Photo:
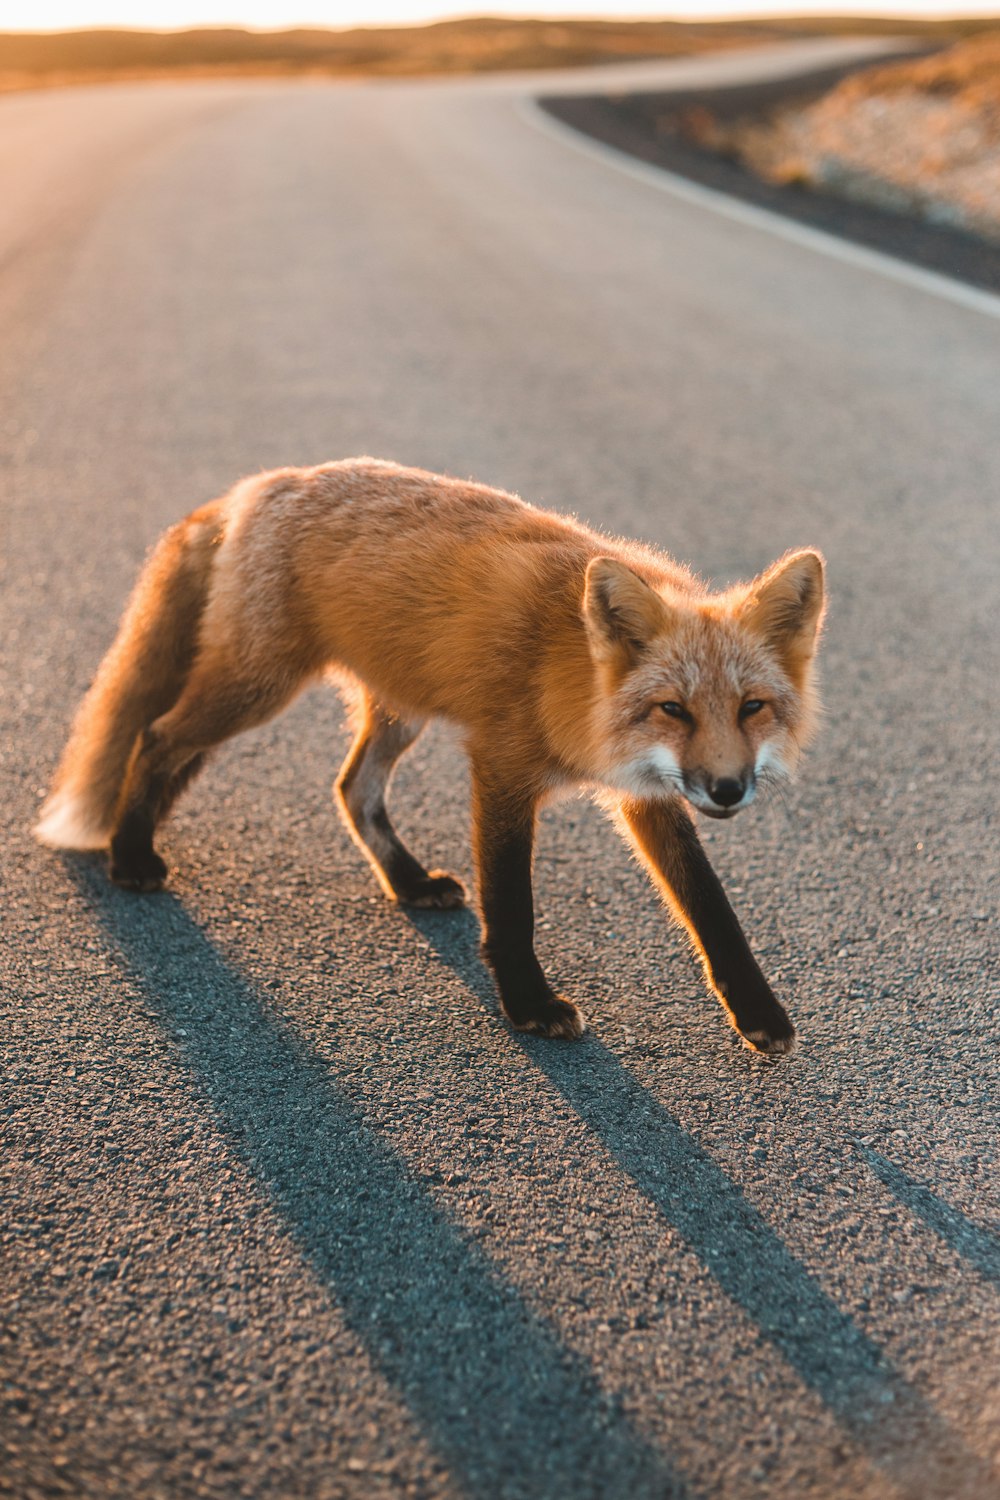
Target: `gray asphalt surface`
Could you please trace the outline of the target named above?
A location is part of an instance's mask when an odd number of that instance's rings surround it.
[[[37,1496],[470,1497],[474,1500],[995,1496],[998,1435],[996,748],[1000,321],[660,192],[532,125],[516,80],[468,85],[186,84],[28,94],[0,100],[0,432],[2,455],[3,1080],[0,1494]],[[28,831],[68,727],[147,547],[166,525],[244,472],[368,452],[483,480],[665,545],[719,582],[755,571],[791,544],[818,543],[829,557],[833,602],[824,657],[826,725],[796,788],[703,834],[762,961],[800,1026],[801,1051],[776,1066],[741,1051],[644,879],[599,813],[583,799],[545,813],[536,877],[542,961],[588,1012],[592,1033],[576,1045],[518,1039],[498,1019],[469,913],[409,916],[385,903],[333,813],[328,787],[348,741],[336,697],[316,688],[279,721],[223,750],[169,824],[170,892],[138,899],[109,887],[99,858],[59,856],[34,845]],[[394,801],[400,826],[426,858],[470,875],[463,758],[453,738],[434,730],[403,763]],[[747,76],[773,55],[665,67],[661,80]],[[815,67],[816,44],[781,65]]]

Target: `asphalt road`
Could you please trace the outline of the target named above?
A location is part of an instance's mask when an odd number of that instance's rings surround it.
[[[28,1497],[468,1497],[473,1500],[988,1498],[1000,1492],[997,1293],[996,824],[1000,446],[1000,324],[987,300],[968,307],[662,190],[538,127],[517,80],[476,84],[186,84],[40,93],[0,100],[0,335],[3,993],[0,1494]],[[409,916],[385,903],[331,809],[329,785],[347,742],[337,698],[317,688],[274,724],[227,747],[178,810],[166,836],[170,892],[138,899],[108,887],[100,858],[60,856],[35,846],[28,831],[68,726],[146,549],[165,525],[254,468],[368,452],[480,479],[665,545],[718,581],[753,572],[791,544],[818,543],[828,554],[833,600],[824,660],[826,727],[797,787],[704,835],[765,966],[801,1027],[799,1054],[776,1065],[741,1052],[653,895],[598,811],[581,799],[545,814],[537,867],[541,954],[586,1010],[593,1030],[575,1045],[519,1039],[499,1021],[469,913]],[[403,764],[393,805],[418,852],[470,874],[461,749],[435,730]],[[773,53],[664,67],[654,81],[747,76]],[[782,61],[805,69],[830,56],[811,44]]]

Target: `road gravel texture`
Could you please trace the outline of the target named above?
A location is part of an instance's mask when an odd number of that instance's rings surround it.
[[[658,191],[533,126],[519,80],[445,84],[196,83],[38,93],[0,100],[0,368],[3,831],[0,1494],[18,1496],[543,1500],[991,1498],[998,1488],[996,777],[1000,321]],[[600,813],[582,798],[545,812],[536,883],[543,962],[588,1011],[592,1032],[575,1045],[518,1038],[499,1020],[470,913],[408,915],[385,902],[332,811],[329,786],[348,739],[337,697],[317,687],[280,720],[222,750],[168,825],[169,891],[141,899],[110,888],[100,858],[59,856],[28,833],[66,732],[144,554],[162,528],[244,472],[368,452],[480,479],[668,547],[718,582],[750,574],[792,544],[817,543],[828,554],[833,601],[824,653],[826,725],[796,787],[704,836],[765,967],[802,1029],[798,1055],[775,1066],[740,1050],[648,885]],[[454,736],[435,729],[407,757],[394,790],[399,824],[425,857],[470,876],[464,760]],[[822,65],[834,54],[819,45],[664,66],[659,83],[699,84]]]

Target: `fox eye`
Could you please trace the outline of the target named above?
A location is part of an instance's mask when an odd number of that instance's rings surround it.
[[[693,723],[693,718],[689,711],[684,708],[680,703],[670,700],[671,701],[662,702],[659,706],[664,713],[673,718],[689,723]]]
[[[744,702],[739,711],[739,716],[742,721],[760,712],[765,705],[763,700],[750,699]]]

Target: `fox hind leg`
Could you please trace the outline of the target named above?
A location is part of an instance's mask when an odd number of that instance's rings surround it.
[[[228,666],[199,660],[176,704],[139,734],[127,769],[111,844],[110,879],[125,888],[142,892],[160,889],[166,877],[166,865],[153,846],[153,836],[160,821],[202,765],[208,750],[239,732],[265,722],[286,705],[302,683],[302,672],[271,673],[266,680],[242,681]]]
[[[112,880],[125,888],[144,892],[159,889],[166,879],[167,867],[161,856],[157,854],[152,844],[153,831],[165,817],[174,803],[203,767],[208,752],[199,752],[189,759],[180,769],[164,780],[151,817],[132,819],[131,834],[127,828],[124,840],[116,833],[112,835],[112,860],[110,871]]]
[[[423,727],[423,721],[410,721],[394,715],[366,695],[362,705],[362,720],[354,742],[334,785],[337,802],[352,838],[369,861],[382,888],[391,899],[413,907],[447,909],[463,906],[465,890],[457,879],[444,871],[427,871],[401,841],[388,816],[385,797],[398,758],[412,745]]]

